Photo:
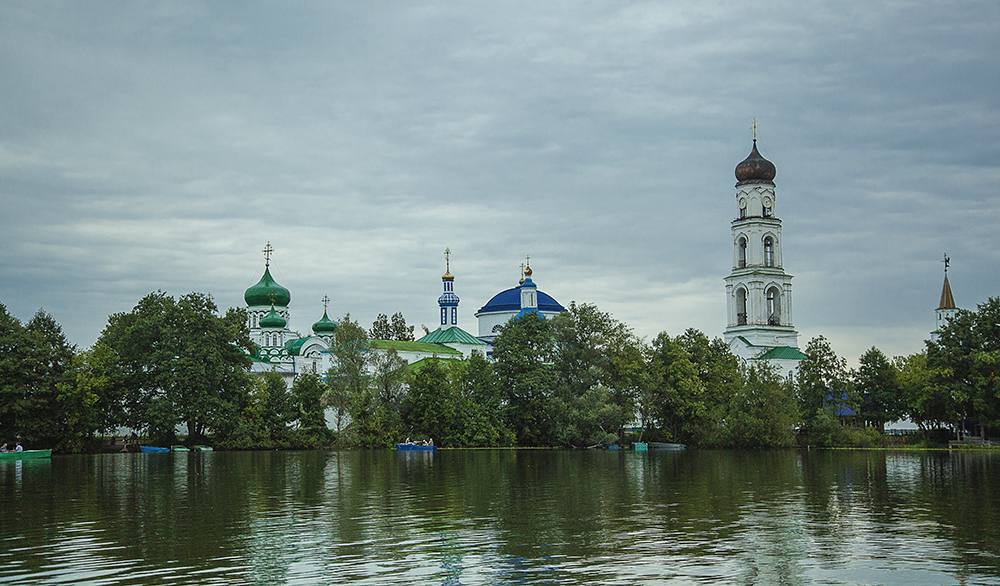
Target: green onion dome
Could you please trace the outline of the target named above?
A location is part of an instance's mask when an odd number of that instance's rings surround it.
[[[285,288],[274,281],[269,272],[269,268],[266,268],[264,274],[259,282],[255,285],[247,289],[244,295],[244,299],[248,306],[259,306],[274,305],[282,307],[287,307],[291,301],[290,292]]]
[[[337,323],[329,319],[329,318],[325,309],[322,319],[312,325],[312,331],[317,335],[322,335],[324,334],[329,335],[334,333],[338,326]]]
[[[259,321],[260,328],[283,328],[286,324],[286,320],[276,312],[273,305],[272,305],[269,313]]]

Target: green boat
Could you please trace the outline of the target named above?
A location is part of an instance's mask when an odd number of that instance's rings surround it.
[[[0,460],[14,460],[50,458],[52,453],[52,449],[46,449],[44,450],[25,450],[21,452],[10,451],[8,452],[0,452]]]
[[[213,451],[213,448],[211,446],[201,445],[193,445],[190,449],[197,451]]]
[[[189,452],[190,450],[187,446],[181,445],[174,445],[170,447],[173,452]]]

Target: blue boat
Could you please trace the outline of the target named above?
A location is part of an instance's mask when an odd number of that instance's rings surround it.
[[[396,444],[396,451],[427,451],[431,452],[437,450],[437,447],[432,445],[406,444]]]
[[[171,450],[168,448],[149,446],[140,446],[140,452],[149,454],[156,453],[170,453]]]

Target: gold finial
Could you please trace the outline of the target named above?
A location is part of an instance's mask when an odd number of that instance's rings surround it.
[[[753,140],[756,141],[757,139],[757,132],[759,125],[757,120],[754,116],[752,127],[751,127],[753,134]]]
[[[265,257],[265,266],[268,267],[269,265],[269,261],[270,257],[274,250],[268,241],[265,247],[262,252],[264,253]]]
[[[329,301],[330,301],[327,295],[324,295],[324,296],[321,301],[323,302],[324,308],[324,313],[328,312],[327,311]]]
[[[530,267],[530,256],[526,256],[526,264],[524,268],[524,274],[526,277],[530,277],[532,275],[532,271]]]
[[[446,273],[442,277],[442,281],[450,281],[454,280],[454,276],[450,272],[450,248],[446,248],[445,252],[446,260]]]
[[[525,282],[524,276],[525,270],[525,265],[523,262],[520,266],[521,279],[520,277],[519,283],[522,284]]]

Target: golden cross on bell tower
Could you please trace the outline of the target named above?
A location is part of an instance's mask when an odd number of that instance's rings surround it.
[[[450,273],[450,248],[446,248],[444,252],[444,253],[446,257],[446,273]]]
[[[264,253],[265,257],[265,266],[268,267],[269,265],[269,261],[270,257],[273,252],[273,248],[268,241],[265,247],[262,252]]]
[[[327,295],[324,295],[324,296],[321,301],[323,302],[324,308],[324,313],[326,313],[328,306],[329,301],[330,301]]]
[[[753,134],[753,140],[756,141],[757,139],[757,131],[759,127],[759,124],[756,118],[757,117],[754,117],[752,126],[751,127]]]

